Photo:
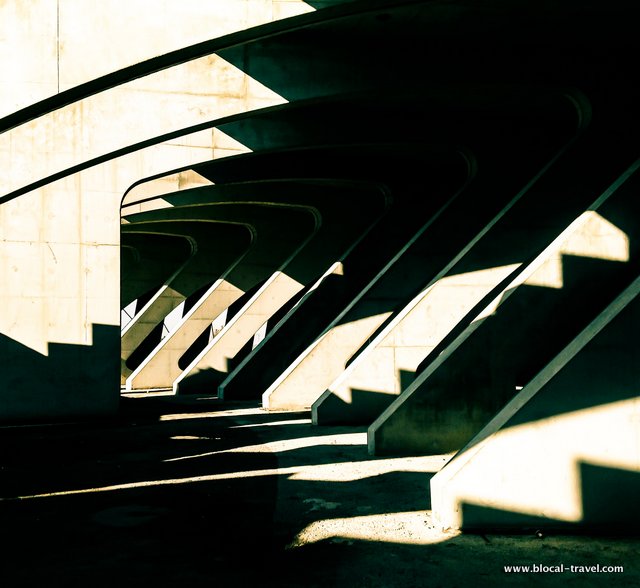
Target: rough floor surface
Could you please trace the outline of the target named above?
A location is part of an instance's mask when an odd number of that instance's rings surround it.
[[[607,536],[469,535],[442,532],[432,524],[428,481],[449,457],[375,458],[367,455],[365,429],[348,427],[312,427],[309,413],[266,413],[250,403],[223,403],[214,398],[132,395],[123,399],[118,418],[91,422],[0,428],[0,517],[2,540],[0,555],[0,587],[210,587],[343,587],[347,588],[545,586],[640,586],[640,538]],[[622,573],[600,573],[581,570],[505,573],[505,566],[532,565],[553,569],[559,566],[624,566]]]

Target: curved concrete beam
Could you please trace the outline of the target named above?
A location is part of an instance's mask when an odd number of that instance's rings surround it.
[[[368,183],[331,180],[308,180],[283,180],[245,183],[237,185],[226,184],[163,198],[174,205],[183,205],[199,198],[199,193],[207,193],[207,199],[218,198],[237,198],[244,193],[247,199],[256,200],[263,198],[290,203],[311,206],[320,213],[321,224],[313,236],[283,268],[288,276],[304,286],[308,286],[338,261],[386,210],[386,198],[379,188]],[[198,354],[174,384],[174,389],[184,392],[193,374],[198,386],[216,387],[228,371],[228,364],[256,332],[286,301],[279,292],[276,282],[266,285],[257,292],[214,339]]]
[[[466,391],[473,395],[479,391],[473,369],[469,372],[462,345],[482,324],[484,319],[492,315],[502,300],[508,298],[507,293],[521,286],[528,279],[535,281],[541,275],[534,273],[544,261],[556,255],[569,237],[563,230],[573,233],[577,231],[572,222],[579,213],[587,208],[599,207],[628,175],[628,171],[611,185],[612,177],[620,166],[620,162],[629,151],[628,146],[620,146],[620,151],[608,160],[610,149],[602,143],[599,133],[595,132],[564,155],[531,189],[536,198],[525,206],[517,208],[505,219],[507,232],[499,231],[494,239],[486,239],[484,247],[473,253],[485,259],[491,251],[499,251],[499,247],[523,247],[538,257],[533,262],[521,264],[518,276],[498,288],[470,314],[471,324],[461,324],[462,330],[455,333],[456,338],[443,349],[431,352],[415,379],[399,397],[394,400],[368,429],[369,452],[377,454],[413,454],[428,451],[448,451],[460,447],[487,419],[487,411],[482,410],[483,400],[463,406]],[[556,199],[545,203],[545,197],[563,185],[571,188],[561,207]],[[498,397],[497,404],[502,405],[512,390],[495,391],[486,396],[486,403],[492,405],[495,393]],[[510,379],[511,368],[505,368],[499,388],[525,384]],[[573,237],[573,242],[585,239],[585,233],[578,231]],[[515,351],[502,353],[505,359],[519,356]],[[487,374],[486,365],[478,375],[481,379]],[[521,357],[520,364],[524,375],[526,362]],[[461,384],[455,373],[459,373],[467,383]],[[545,212],[554,203],[553,216]],[[523,319],[522,330],[527,333],[527,321]],[[535,250],[542,244],[547,247],[539,253]],[[531,346],[531,357],[535,359],[535,346]],[[435,374],[443,374],[447,384],[443,386],[443,380]],[[488,413],[495,413],[496,408],[494,403]],[[470,339],[470,354],[475,349]],[[495,347],[495,341],[488,349],[489,353]],[[603,196],[592,202],[599,193]],[[446,411],[447,401],[452,408]],[[569,299],[572,293],[564,293]]]
[[[199,221],[191,220],[182,220],[146,221],[122,225],[123,234],[145,234],[152,229],[170,231],[184,235],[190,239],[194,245],[194,253],[148,301],[132,321],[124,327],[121,337],[122,378],[126,379],[137,366],[137,361],[132,363],[132,355],[166,317],[188,298],[224,274],[226,270],[238,263],[251,247],[255,231],[254,227],[248,224],[204,219]],[[159,343],[160,333],[155,343]]]
[[[125,308],[144,296],[153,289],[158,289],[178,268],[182,266],[193,253],[193,245],[187,237],[181,235],[149,231],[142,234],[124,233],[121,238],[121,307]],[[131,255],[127,255],[126,250],[136,252]],[[158,252],[164,252],[162,259],[158,256]]]
[[[245,202],[208,204],[170,208],[132,215],[126,219],[133,223],[181,218],[187,220],[207,218],[249,223],[256,229],[256,243],[240,261],[222,275],[180,321],[173,331],[167,335],[126,380],[126,389],[170,387],[180,374],[179,359],[186,350],[211,322],[216,317],[245,292],[280,269],[284,270],[286,263],[316,230],[316,213],[311,207]],[[281,274],[284,287],[293,294],[301,287],[294,279]]]

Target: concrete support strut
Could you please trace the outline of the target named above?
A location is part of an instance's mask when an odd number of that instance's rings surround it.
[[[447,452],[458,449],[493,414],[550,359],[549,354],[574,335],[579,326],[620,290],[633,271],[635,245],[631,249],[628,242],[639,230],[627,220],[625,227],[630,235],[606,220],[607,216],[618,218],[633,217],[636,213],[632,195],[636,181],[625,184],[635,168],[635,163],[556,238],[512,280],[491,293],[492,300],[474,315],[473,319],[443,351],[428,363],[410,386],[371,425],[368,432],[370,452],[377,454],[394,453]],[[566,256],[571,254],[604,259],[609,262],[569,264]],[[603,286],[597,292],[584,297],[584,291],[594,279]],[[595,183],[584,184],[586,194],[590,194]],[[545,322],[555,314],[552,324]],[[512,331],[514,322],[520,329]],[[605,217],[597,214],[601,208]]]
[[[127,218],[132,222],[156,221],[167,217],[173,219],[182,218],[191,220],[195,218],[208,218],[248,223],[256,229],[256,244],[232,267],[215,281],[172,330],[127,378],[126,389],[170,388],[182,370],[179,365],[180,358],[197,337],[226,309],[245,292],[270,276],[287,262],[316,230],[315,213],[310,207],[243,203],[233,203],[225,203],[184,206],[137,214]]]
[[[529,528],[544,528],[568,531],[625,532],[640,520],[640,511],[634,498],[637,491],[640,466],[637,449],[640,443],[635,417],[640,409],[637,389],[640,348],[635,333],[640,311],[640,278],[637,278],[527,385],[508,402],[431,481],[433,511],[439,526],[452,529],[513,531]]]

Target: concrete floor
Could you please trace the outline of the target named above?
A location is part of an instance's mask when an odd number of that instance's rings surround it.
[[[312,427],[309,413],[266,413],[251,403],[221,403],[215,398],[133,395],[124,398],[118,418],[78,424],[0,428],[0,516],[3,544],[0,554],[0,585],[4,587],[126,587],[130,586],[235,587],[454,587],[511,585],[640,586],[640,537],[624,537],[463,535],[443,532],[432,525],[427,481],[445,462],[448,456],[393,459],[368,457],[365,428]],[[623,565],[624,573],[504,573],[505,565],[535,564],[553,566]]]

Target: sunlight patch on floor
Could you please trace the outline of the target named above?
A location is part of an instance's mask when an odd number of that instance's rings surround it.
[[[290,549],[325,540],[338,541],[358,540],[421,545],[439,543],[450,539],[460,533],[446,533],[435,527],[432,521],[430,511],[412,511],[406,512],[388,513],[364,516],[319,520],[310,524],[297,535],[288,547]]]

